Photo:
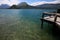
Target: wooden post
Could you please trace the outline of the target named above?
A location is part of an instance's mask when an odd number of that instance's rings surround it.
[[[54,23],[55,22],[56,22],[57,19],[57,15],[55,15]]]
[[[43,20],[41,20],[41,29],[43,29]]]
[[[44,13],[42,14],[41,25],[41,29],[43,29],[43,23]]]

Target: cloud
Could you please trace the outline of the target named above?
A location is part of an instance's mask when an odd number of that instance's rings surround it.
[[[11,6],[11,5],[16,4],[16,5],[24,0],[0,0],[0,5],[3,4],[7,4]],[[44,1],[39,1],[41,2],[37,1],[39,2],[35,2],[31,4],[29,4],[34,6],[43,4],[48,3],[54,3],[52,4],[60,3],[60,0],[55,0],[50,2]]]
[[[44,4],[47,2],[45,1],[41,1],[43,2],[37,2],[30,4],[33,6]]]
[[[54,1],[50,1],[52,2],[43,1],[37,2],[30,4],[33,6],[45,4],[45,3],[50,4],[55,4],[60,3],[60,0],[56,0]]]
[[[20,2],[17,0],[0,0],[0,5],[3,4],[13,5],[14,4],[18,4]]]
[[[60,0],[54,0],[56,1],[60,1]]]

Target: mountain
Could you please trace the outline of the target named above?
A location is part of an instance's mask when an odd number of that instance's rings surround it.
[[[21,2],[23,3],[19,3],[18,5],[13,5],[9,8],[12,9],[60,9],[60,3],[54,4],[47,4],[49,3],[40,5],[34,6],[29,5],[25,2]]]
[[[5,4],[1,4],[0,7],[0,9],[5,9],[11,7],[9,5]]]
[[[21,2],[23,3],[20,3],[16,6],[20,7],[25,6],[23,7],[28,6],[30,6],[25,2]]]
[[[42,8],[53,9],[60,9],[60,3],[56,4],[49,4],[37,5],[36,7]]]
[[[8,9],[18,9],[17,5],[13,5]]]
[[[21,2],[23,3],[19,3],[19,4],[14,6],[13,4],[10,8],[11,9],[15,9],[13,8],[18,9],[29,9],[33,8],[31,9],[35,8],[36,8],[36,7],[28,5],[26,2]]]

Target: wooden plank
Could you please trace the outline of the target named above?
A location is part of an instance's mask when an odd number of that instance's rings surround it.
[[[49,17],[48,15],[47,17],[41,18],[41,20],[47,21],[46,22],[50,22],[50,23],[57,23],[58,25],[60,25],[59,23],[60,23],[60,18],[59,17],[56,17],[56,18],[55,17]],[[54,21],[54,20],[56,20]],[[55,22],[55,21],[57,21]],[[55,19],[54,18],[55,18]]]

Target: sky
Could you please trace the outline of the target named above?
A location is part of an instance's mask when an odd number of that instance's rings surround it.
[[[48,3],[54,3],[52,4],[60,3],[60,0],[0,0],[0,5],[3,4],[7,4],[11,6],[11,5],[16,4],[16,5],[22,2],[26,2],[30,5],[33,5],[34,6],[43,4]]]

